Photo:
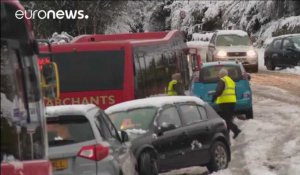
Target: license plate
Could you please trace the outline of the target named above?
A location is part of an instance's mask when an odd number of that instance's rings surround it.
[[[50,162],[52,162],[52,166],[54,170],[62,170],[68,168],[68,160],[67,159],[64,159],[60,160],[54,160]]]
[[[245,61],[247,59],[245,58],[231,58],[228,60],[235,61]]]

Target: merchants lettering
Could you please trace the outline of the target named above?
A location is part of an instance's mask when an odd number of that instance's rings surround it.
[[[107,95],[109,96],[99,96],[81,97],[69,97],[60,99],[50,100],[46,99],[45,101],[45,105],[48,106],[62,105],[73,104],[88,104],[92,103],[98,106],[110,106],[116,103],[116,101],[115,96],[111,95]]]

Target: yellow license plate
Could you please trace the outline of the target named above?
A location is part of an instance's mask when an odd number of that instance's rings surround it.
[[[54,160],[50,162],[52,162],[52,166],[54,170],[62,170],[68,168],[68,160],[64,159],[60,160]]]

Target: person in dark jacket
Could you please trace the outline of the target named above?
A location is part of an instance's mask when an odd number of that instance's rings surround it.
[[[168,87],[168,94],[169,96],[178,95],[185,95],[184,92],[184,87],[182,83],[181,75],[180,73],[176,73],[172,75],[172,80],[169,82]]]
[[[216,91],[213,97],[212,101],[219,105],[219,106],[221,110],[220,114],[221,116],[226,122],[228,129],[232,131],[234,134],[233,138],[235,138],[239,135],[241,131],[235,123],[234,125],[233,119],[234,109],[236,102],[235,82],[228,76],[228,71],[225,69],[221,69],[219,72],[219,77],[220,79],[217,84]]]

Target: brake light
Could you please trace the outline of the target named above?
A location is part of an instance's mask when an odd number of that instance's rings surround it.
[[[84,158],[93,160],[98,161],[102,160],[103,159],[109,155],[109,147],[104,146],[100,144],[96,144],[98,145],[94,145],[86,146],[82,147],[78,154],[78,156]]]
[[[243,93],[242,97],[243,99],[247,99],[251,97],[252,96],[248,93]]]

